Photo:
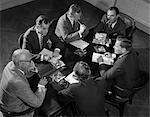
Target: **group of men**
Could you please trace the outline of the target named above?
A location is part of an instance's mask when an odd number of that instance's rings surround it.
[[[130,90],[131,89],[138,86],[140,81],[138,72],[139,70],[137,53],[135,51],[132,47],[132,42],[126,37],[125,32],[125,24],[119,17],[119,11],[117,7],[112,7],[108,9],[107,13],[98,24],[94,29],[94,33],[100,32],[104,32],[108,34],[112,38],[116,38],[116,41],[113,47],[114,49],[114,53],[119,55],[119,56],[111,68],[107,69],[102,65],[99,70],[100,72],[100,77],[95,79],[91,78],[91,71],[89,65],[86,63],[81,61],[76,63],[73,70],[79,82],[80,83],[70,84],[68,88],[61,91],[59,94],[66,95],[73,99],[76,103],[81,115],[84,116],[105,116],[104,103],[104,93],[106,86],[107,82],[112,81],[111,86],[116,85],[121,88]],[[30,28],[24,33],[23,38],[23,43],[21,46],[22,49],[15,50],[12,56],[12,61],[8,63],[4,69],[2,74],[2,78],[0,84],[0,96],[1,104],[5,110],[12,112],[21,112],[25,111],[31,107],[39,107],[42,103],[45,97],[46,91],[45,85],[46,85],[48,81],[42,78],[39,82],[37,91],[34,93],[31,89],[27,79],[36,69],[34,62],[48,61],[50,59],[49,56],[39,54],[44,47],[50,50],[53,49],[53,43],[50,36],[48,31],[50,26],[50,23],[47,17],[41,14],[36,20],[35,25]],[[58,49],[59,47],[63,54],[65,54],[65,44],[69,44],[70,42],[82,39],[86,36],[88,36],[88,31],[84,22],[82,18],[82,13],[81,8],[77,5],[73,3],[65,14],[60,17],[56,25],[55,34],[59,42],[56,46]],[[29,117],[33,117],[33,112],[27,113],[23,116]],[[104,58],[98,58],[98,62],[102,62]],[[7,116],[4,112],[3,116]]]

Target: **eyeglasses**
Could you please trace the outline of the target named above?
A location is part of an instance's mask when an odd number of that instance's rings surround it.
[[[31,63],[32,60],[21,60],[18,62],[27,62]]]

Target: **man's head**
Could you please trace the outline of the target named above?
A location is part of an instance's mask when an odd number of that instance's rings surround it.
[[[107,19],[111,22],[109,23],[114,23],[118,18],[119,13],[119,9],[116,7],[110,7],[107,12]]]
[[[69,7],[68,14],[69,15],[71,19],[76,21],[80,20],[82,14],[80,6],[76,5],[77,4],[73,4]]]
[[[32,59],[32,55],[31,54],[28,50],[24,49],[18,49],[14,51],[12,55],[12,60],[17,68],[20,69],[26,73],[24,74],[28,74],[32,71],[35,71],[36,69],[34,62],[30,59]]]
[[[47,16],[41,15],[36,19],[36,27],[38,31],[38,33],[43,34],[41,35],[46,36],[48,32],[50,23],[48,18],[46,17]]]
[[[77,62],[74,67],[73,70],[75,74],[75,76],[76,74],[78,78],[82,80],[84,80],[88,78],[91,74],[91,72],[90,68],[88,64],[82,61],[78,62]]]
[[[114,48],[114,53],[117,54],[122,54],[129,50],[132,46],[132,42],[126,37],[122,36],[118,36],[116,40],[116,42],[113,48]]]

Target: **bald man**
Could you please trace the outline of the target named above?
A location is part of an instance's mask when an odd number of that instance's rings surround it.
[[[47,80],[45,79],[40,79],[37,90],[34,94],[33,91],[31,89],[27,79],[27,76],[32,72],[33,72],[37,71],[34,63],[31,59],[31,54],[28,50],[24,49],[19,49],[15,50],[12,56],[12,61],[9,62],[5,67],[2,74],[2,78],[0,84],[0,101],[2,106],[3,104],[3,108],[8,112],[12,112],[10,115],[15,113],[13,112],[17,112],[18,116],[20,114],[21,117],[31,117],[34,115],[34,111],[26,111],[28,110],[32,107],[36,108],[40,106],[42,103],[45,97],[46,90],[45,85],[47,84]],[[3,115],[4,117],[8,116],[7,114],[3,113]],[[22,112],[25,112],[24,115],[21,115]]]

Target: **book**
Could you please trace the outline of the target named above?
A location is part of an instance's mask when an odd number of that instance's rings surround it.
[[[75,47],[83,50],[84,49],[90,44],[86,42],[80,39],[81,40],[77,40],[69,43],[74,46],[75,46]]]

